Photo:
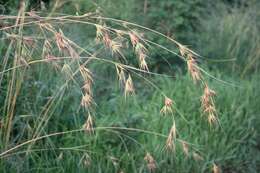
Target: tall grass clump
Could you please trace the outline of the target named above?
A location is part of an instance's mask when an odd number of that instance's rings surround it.
[[[256,130],[244,128],[254,126],[255,116],[251,116],[251,112],[240,115],[236,108],[240,103],[234,103],[224,94],[220,95],[211,88],[220,86],[215,81],[210,80],[211,75],[198,64],[199,55],[181,43],[157,31],[129,22],[117,19],[105,17],[98,11],[75,15],[64,14],[55,12],[64,5],[62,1],[56,0],[49,12],[28,10],[28,1],[21,0],[19,10],[16,15],[2,15],[0,19],[6,24],[1,27],[1,50],[0,81],[1,91],[0,171],[5,172],[73,172],[138,172],[170,172],[174,169],[179,172],[212,172],[217,173],[222,170],[245,170],[249,168],[256,171],[256,163],[249,164],[236,168],[241,162],[236,163],[233,159],[238,156],[243,160],[249,155],[257,162],[250,153],[239,153],[244,149],[254,153]],[[154,73],[149,67],[151,59],[150,54],[154,47],[160,50],[168,52],[181,59],[186,67],[188,75],[183,77]],[[175,47],[176,52],[146,38],[146,32],[162,37]],[[237,125],[230,120],[227,112],[232,108],[237,118],[236,122],[241,122],[241,129],[232,130]],[[252,140],[250,146],[240,149],[236,142],[246,142],[245,138]],[[218,104],[226,99],[230,100],[222,107],[218,108]],[[255,90],[255,86],[247,91],[251,97]],[[206,143],[217,138],[215,142]],[[234,136],[228,137],[232,132]],[[229,161],[231,166],[226,166]]]
[[[201,54],[211,58],[211,62],[218,62],[220,68],[232,73],[232,74],[242,76],[240,77],[245,77],[249,74],[255,73],[259,73],[260,44],[259,29],[260,31],[259,15],[260,17],[259,9],[260,5],[258,1],[244,1],[246,2],[236,6],[229,6],[220,3],[210,8],[209,13],[206,17],[202,17],[200,27],[200,33],[203,33],[197,36],[195,45],[198,45],[198,49],[201,50]]]

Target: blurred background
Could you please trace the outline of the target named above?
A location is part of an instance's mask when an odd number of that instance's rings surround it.
[[[260,0],[105,0],[27,0],[27,11],[33,10],[48,15],[68,14],[78,16],[90,12],[99,13],[103,16],[131,22],[160,32],[178,41],[199,54],[198,63],[207,73],[206,77],[209,82],[209,86],[217,92],[216,105],[219,119],[221,126],[214,128],[210,127],[201,115],[199,102],[202,90],[194,86],[187,73],[186,64],[175,55],[157,47],[149,47],[148,65],[151,72],[175,76],[171,78],[160,76],[144,76],[157,85],[159,89],[173,99],[179,109],[175,116],[179,137],[190,142],[195,149],[188,157],[184,156],[179,145],[175,154],[165,153],[162,149],[164,144],[161,138],[141,133],[121,130],[98,132],[91,137],[81,133],[77,134],[69,134],[50,138],[23,148],[16,153],[1,160],[0,165],[0,172],[85,172],[149,172],[143,159],[146,151],[151,152],[157,162],[156,172],[212,172],[212,164],[216,162],[222,173],[256,173],[260,171],[260,139],[259,135],[260,125],[260,84],[259,80],[260,60]],[[116,73],[109,65],[92,63],[91,68],[95,78],[94,91],[94,97],[97,104],[95,116],[95,124],[99,126],[115,126],[151,130],[167,135],[172,123],[170,117],[160,116],[159,111],[163,104],[163,99],[159,92],[141,79],[135,78],[136,96],[125,99],[118,85]],[[47,70],[46,65],[35,65],[27,72],[17,101],[10,146],[29,139],[40,124],[41,115],[47,98],[53,96],[56,92],[58,87],[64,83],[64,79],[54,70]],[[84,112],[79,110],[81,94],[76,86],[70,85],[58,98],[50,109],[43,127],[39,134],[44,135],[52,132],[69,130],[80,128],[85,120]],[[67,37],[88,50],[93,51],[93,41],[96,35],[95,29],[81,24],[64,24],[60,26]],[[0,15],[17,15],[19,4],[19,0],[0,0]],[[165,38],[140,29],[144,37],[173,51],[178,52],[177,48]],[[6,102],[8,82],[8,75],[3,75],[1,81],[0,104],[2,104],[0,111],[3,121],[5,113],[4,103]],[[6,42],[3,38],[0,44],[0,62],[4,62],[3,57],[8,49]],[[126,51],[125,55],[132,64],[136,64],[133,53]],[[194,153],[200,155],[203,159],[193,160]],[[117,27],[115,23],[108,23],[111,27]],[[0,28],[5,25],[0,18]],[[4,145],[1,141],[1,151],[4,151]],[[31,28],[29,33],[35,33]],[[0,65],[1,72],[4,67]],[[0,34],[4,38],[2,30]],[[30,150],[29,154],[24,152]]]

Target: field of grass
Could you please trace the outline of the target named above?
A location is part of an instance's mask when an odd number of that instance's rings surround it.
[[[59,13],[47,13],[25,12],[25,7],[21,6],[18,15],[6,15],[1,18],[0,63],[0,172],[6,173],[19,172],[78,172],[139,173],[143,172],[182,173],[198,172],[229,173],[258,173],[260,169],[260,110],[259,43],[258,28],[256,19],[250,19],[251,14],[259,14],[253,7],[245,16],[243,10],[235,9],[233,14],[222,8],[222,16],[204,20],[201,25],[204,32],[189,37],[203,57],[199,55],[175,40],[159,32],[143,26],[111,18],[101,17],[99,13],[87,13],[83,15],[67,15]],[[160,44],[152,41],[154,37],[160,38]],[[237,20],[241,21],[240,27],[236,28]],[[220,44],[214,44],[216,40]],[[213,12],[212,16],[218,14]]]

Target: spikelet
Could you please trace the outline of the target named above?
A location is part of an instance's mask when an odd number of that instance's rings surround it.
[[[116,64],[116,70],[119,82],[119,85],[122,86],[124,85],[126,81],[125,76],[124,70],[122,66],[118,64]]]
[[[156,167],[156,162],[152,156],[149,152],[147,152],[144,158],[145,162],[146,160],[148,170],[151,172],[155,171]]]
[[[218,122],[216,114],[216,111],[213,97],[216,95],[215,91],[214,91],[210,89],[209,88],[207,84],[205,84],[204,92],[201,98],[201,102],[202,108],[204,113],[206,113],[208,117],[208,123],[209,121],[210,125],[215,124]]]
[[[221,173],[221,170],[219,166],[218,166],[214,163],[213,162],[212,172],[215,173]]]
[[[202,77],[199,69],[198,68],[197,64],[195,60],[192,55],[193,54],[188,54],[187,61],[188,71],[192,78],[194,82],[195,83],[196,83],[202,79]]]
[[[188,156],[189,154],[189,146],[185,141],[181,141],[182,148],[185,155]]]
[[[86,109],[90,107],[93,103],[93,100],[92,95],[88,94],[90,93],[86,93],[82,96],[81,105],[81,106],[86,108]]]
[[[129,32],[130,41],[131,41],[133,48],[134,46],[134,49],[137,44],[138,42],[139,44],[139,38],[135,32]]]
[[[174,112],[172,110],[172,108],[173,102],[170,98],[166,97],[165,98],[164,105],[160,111],[160,113],[165,114]]]
[[[83,128],[85,131],[85,132],[89,133],[93,133],[94,131],[93,126],[93,124],[94,126],[92,117],[89,113],[87,121],[84,123]]]
[[[177,46],[179,46],[179,50],[182,57],[185,57],[188,52],[187,48],[184,46],[180,44]]]
[[[80,72],[83,79],[85,83],[89,83],[92,84],[93,82],[92,74],[90,70],[83,66],[80,66]]]
[[[132,79],[130,75],[131,74],[129,74],[127,79],[125,83],[125,98],[127,95],[134,94],[134,87]]]
[[[121,54],[121,50],[120,49],[122,48],[122,44],[113,40],[110,42],[109,48],[110,47],[112,54],[112,55],[118,53],[116,54]]]
[[[137,42],[134,48],[135,48],[135,53],[138,58],[139,64],[139,65],[142,70],[149,71],[148,66],[146,62],[147,53],[148,51],[142,43],[138,42]]]
[[[194,152],[193,151],[192,155],[194,159],[194,160],[198,161],[202,161],[203,159],[198,153]]]
[[[168,137],[166,141],[166,149],[173,151],[175,151],[175,147],[176,135],[176,126],[174,122],[170,130]]]
[[[102,32],[103,28],[101,25],[95,25],[96,27],[96,42],[100,42],[103,41],[103,30]]]
[[[79,58],[79,55],[78,54],[69,43],[70,42],[66,39],[61,30],[60,31],[55,33],[55,37],[57,46],[60,52],[68,53],[71,56],[69,57],[75,58]]]
[[[60,51],[61,51],[67,48],[67,44],[68,44],[66,40],[64,38],[62,32],[56,32],[55,35],[56,43],[59,50]]]

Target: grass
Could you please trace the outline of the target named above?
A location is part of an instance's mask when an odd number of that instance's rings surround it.
[[[168,115],[164,116],[159,113],[163,100],[158,100],[160,93],[151,89],[151,94],[147,94],[147,89],[140,89],[138,95],[126,100],[120,93],[116,86],[107,89],[111,94],[101,94],[98,104],[98,109],[95,118],[96,128],[95,135],[86,135],[83,131],[69,132],[73,129],[80,129],[84,121],[79,115],[73,115],[67,106],[59,103],[58,110],[62,109],[62,112],[57,113],[51,117],[50,122],[45,126],[43,134],[50,134],[54,132],[65,132],[67,133],[48,137],[39,140],[33,144],[28,152],[26,145],[10,153],[2,161],[1,166],[2,172],[22,171],[25,172],[76,172],[74,171],[82,172],[86,171],[91,172],[117,172],[122,169],[125,172],[146,172],[146,162],[143,159],[146,152],[150,152],[156,161],[158,172],[172,172],[172,170],[179,172],[207,172],[211,170],[211,166],[213,162],[219,165],[224,172],[232,171],[235,172],[257,172],[258,169],[259,155],[258,143],[259,121],[257,117],[260,110],[256,108],[260,101],[259,99],[251,100],[260,94],[256,87],[260,84],[256,80],[248,81],[245,80],[240,83],[241,88],[234,88],[225,85],[221,85],[215,81],[210,82],[210,85],[214,85],[218,95],[216,102],[221,127],[215,128],[208,125],[206,117],[201,117],[201,113],[198,111],[200,95],[198,93],[197,88],[190,84],[190,79],[186,76],[179,76],[176,80],[158,78],[152,79],[159,83],[164,83],[162,90],[174,99],[179,111],[174,113],[177,129],[178,138],[190,142],[189,147],[189,155],[185,156],[181,145],[177,142],[176,153],[168,152],[165,148],[165,143],[169,130],[172,125],[172,118]],[[197,153],[204,159],[196,161],[192,156],[192,151]],[[62,102],[71,102],[71,96],[64,97]],[[17,116],[21,118],[20,123],[32,118]]]
[[[211,172],[218,173],[220,169],[224,172],[257,172],[259,168],[259,146],[258,135],[259,129],[258,108],[259,84],[257,75],[252,75],[250,79],[241,80],[238,85],[236,81],[217,73],[209,72],[197,64],[196,58],[202,57],[175,40],[157,31],[132,23],[110,18],[102,17],[93,13],[88,13],[81,16],[72,16],[61,14],[51,13],[46,17],[39,17],[45,13],[24,12],[26,6],[21,6],[18,16],[2,16],[6,23],[13,24],[1,29],[3,33],[1,43],[2,62],[0,68],[1,104],[0,159],[0,172],[7,172],[158,172]],[[154,47],[172,54],[174,58],[180,58],[187,67],[187,73],[182,75],[177,73],[174,76],[150,72],[149,53]],[[151,33],[161,37],[169,42],[175,49],[170,49],[142,37],[141,31]],[[88,38],[80,33],[81,29],[89,31]],[[99,43],[94,42],[93,32],[96,32],[96,39]],[[208,89],[212,87],[215,91]]]

